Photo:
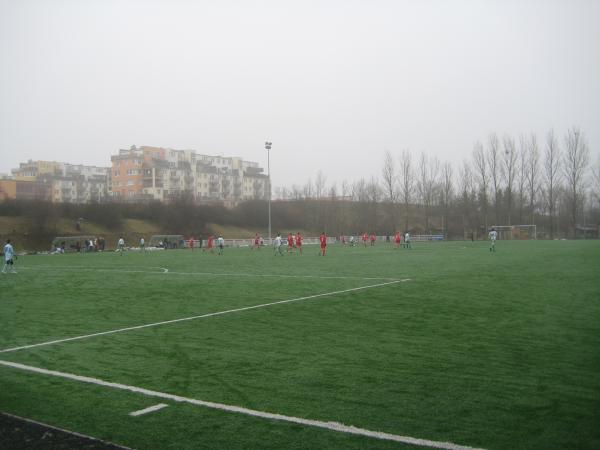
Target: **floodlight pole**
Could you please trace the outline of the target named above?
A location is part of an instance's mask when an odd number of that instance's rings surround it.
[[[267,173],[268,179],[268,225],[269,245],[272,245],[271,221],[271,190],[270,167],[270,150],[273,142],[265,141],[265,149],[267,150],[268,160],[268,175]]]

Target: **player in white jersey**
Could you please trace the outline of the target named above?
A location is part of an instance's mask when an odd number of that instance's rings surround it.
[[[490,252],[495,252],[495,244],[497,237],[497,232],[493,227],[489,233],[490,245]]]
[[[217,240],[218,254],[219,255],[223,256],[224,244],[225,246],[224,240],[220,235]]]
[[[123,238],[121,236],[118,241],[118,248],[117,250],[121,253],[121,257],[125,248],[125,242]]]
[[[404,247],[412,250],[410,233],[408,231],[405,233],[404,240]]]
[[[10,239],[8,239],[5,246],[3,250],[5,263],[1,273],[13,272],[11,273],[16,273],[16,270],[14,268],[14,264],[13,260],[14,256],[14,251],[13,247],[10,242]]]
[[[278,254],[282,256],[283,256],[282,248],[282,239],[279,233],[278,233],[274,241],[274,254],[275,256]]]
[[[140,240],[139,244],[140,246],[140,250],[145,252],[146,251],[145,246],[145,241],[144,237],[141,237]]]

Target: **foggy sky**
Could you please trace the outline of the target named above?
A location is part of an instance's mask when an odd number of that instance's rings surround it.
[[[567,128],[577,124],[584,131],[596,162],[600,140],[600,2],[596,1],[294,1],[99,1],[0,0],[0,173],[9,173],[21,160],[40,159],[109,166],[111,154],[135,144],[197,150],[204,153],[238,156],[266,165],[265,139],[272,140],[271,162],[273,185],[303,184],[321,168],[330,182],[380,175],[384,151],[399,155],[404,148],[458,162],[470,156],[475,140],[486,140],[490,132],[518,134],[536,132],[540,141],[551,127],[562,138]]]

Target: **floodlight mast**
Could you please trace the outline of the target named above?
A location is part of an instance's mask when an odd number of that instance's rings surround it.
[[[267,175],[268,179],[268,227],[269,245],[272,245],[271,217],[271,190],[270,167],[270,150],[273,142],[265,141],[265,149],[267,150],[268,160],[268,171]]]

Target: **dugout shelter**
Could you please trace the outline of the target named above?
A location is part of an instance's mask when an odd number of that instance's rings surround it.
[[[52,246],[53,250],[57,248],[63,248],[65,252],[77,252],[81,251],[83,252],[89,250],[89,242],[97,243],[96,236],[90,235],[84,235],[82,236],[73,236],[55,237],[52,242]],[[94,247],[96,251],[97,249]]]
[[[148,245],[151,247],[167,248],[168,249],[184,248],[186,244],[185,245],[185,240],[183,235],[153,235],[150,239]]]

